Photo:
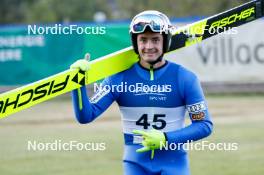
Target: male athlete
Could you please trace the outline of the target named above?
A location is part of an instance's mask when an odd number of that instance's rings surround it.
[[[115,101],[118,103],[122,116],[124,138],[125,142],[123,162],[124,170],[125,175],[190,175],[187,153],[182,147],[172,150],[169,146],[165,147],[165,145],[184,143],[201,139],[210,135],[213,127],[202,90],[199,82],[194,73],[179,65],[168,61],[163,58],[164,53],[169,49],[171,38],[170,29],[171,25],[167,16],[157,11],[144,11],[134,17],[130,25],[130,32],[132,43],[134,50],[139,56],[140,60],[127,70],[107,78],[103,82],[103,87],[89,100],[87,96],[85,87],[73,91],[72,95],[74,108],[77,119],[80,123],[88,123],[94,120],[103,112]],[[85,71],[89,71],[89,62],[83,59],[75,62],[71,67]],[[188,126],[184,126],[184,117],[187,110],[192,123]],[[118,86],[123,86],[123,92],[117,89]]]

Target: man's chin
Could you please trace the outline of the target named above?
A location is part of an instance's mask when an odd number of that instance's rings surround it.
[[[160,57],[144,57],[144,60],[147,62],[154,62]]]
[[[141,58],[144,62],[151,64],[155,63],[160,57],[161,56],[155,56],[157,55],[153,56],[155,55],[152,56],[142,55]]]

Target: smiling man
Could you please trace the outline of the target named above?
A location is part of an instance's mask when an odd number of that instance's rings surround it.
[[[160,58],[161,59],[157,61],[159,62],[156,62],[158,57],[159,58],[162,55],[163,51],[163,36],[159,33],[154,33],[150,31],[143,33],[138,35],[137,39],[138,47],[138,51],[141,58],[140,61],[140,63],[143,67],[148,68],[151,66],[159,67],[165,64],[165,60]]]
[[[211,134],[213,126],[201,87],[197,77],[194,73],[179,65],[166,60],[162,57],[168,50],[171,40],[171,35],[170,30],[171,24],[167,16],[160,12],[156,11],[145,11],[133,17],[130,27],[130,31],[131,39],[134,50],[139,56],[140,60],[129,69],[107,78],[103,82],[103,86],[113,87],[109,89],[102,88],[89,100],[87,96],[85,87],[73,91],[72,95],[75,112],[77,120],[81,123],[88,123],[92,121],[102,113],[115,101],[118,103],[122,116],[124,138],[125,142],[123,162],[124,170],[124,175],[189,175],[190,173],[187,152],[180,146],[177,150],[173,150],[162,148],[163,145],[170,144],[174,144],[181,145],[189,141],[195,141],[204,138]],[[89,62],[85,60],[79,60],[70,66],[85,71],[89,71]],[[124,84],[129,87],[130,91],[121,92],[114,88]],[[188,126],[184,126],[185,114],[187,110],[192,123]],[[137,87],[140,83],[141,87]]]

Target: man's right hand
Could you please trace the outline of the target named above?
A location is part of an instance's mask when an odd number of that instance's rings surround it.
[[[70,69],[79,69],[83,71],[88,71],[90,69],[90,65],[89,60],[90,56],[91,55],[87,54],[85,55],[85,59],[80,59],[73,63],[70,67]]]

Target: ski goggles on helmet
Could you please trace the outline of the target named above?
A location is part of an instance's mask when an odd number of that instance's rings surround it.
[[[167,32],[169,27],[169,26],[166,21],[162,16],[150,14],[143,14],[145,15],[136,16],[133,20],[130,27],[130,32],[135,33],[143,33],[145,30],[148,25],[152,31],[155,32]]]

